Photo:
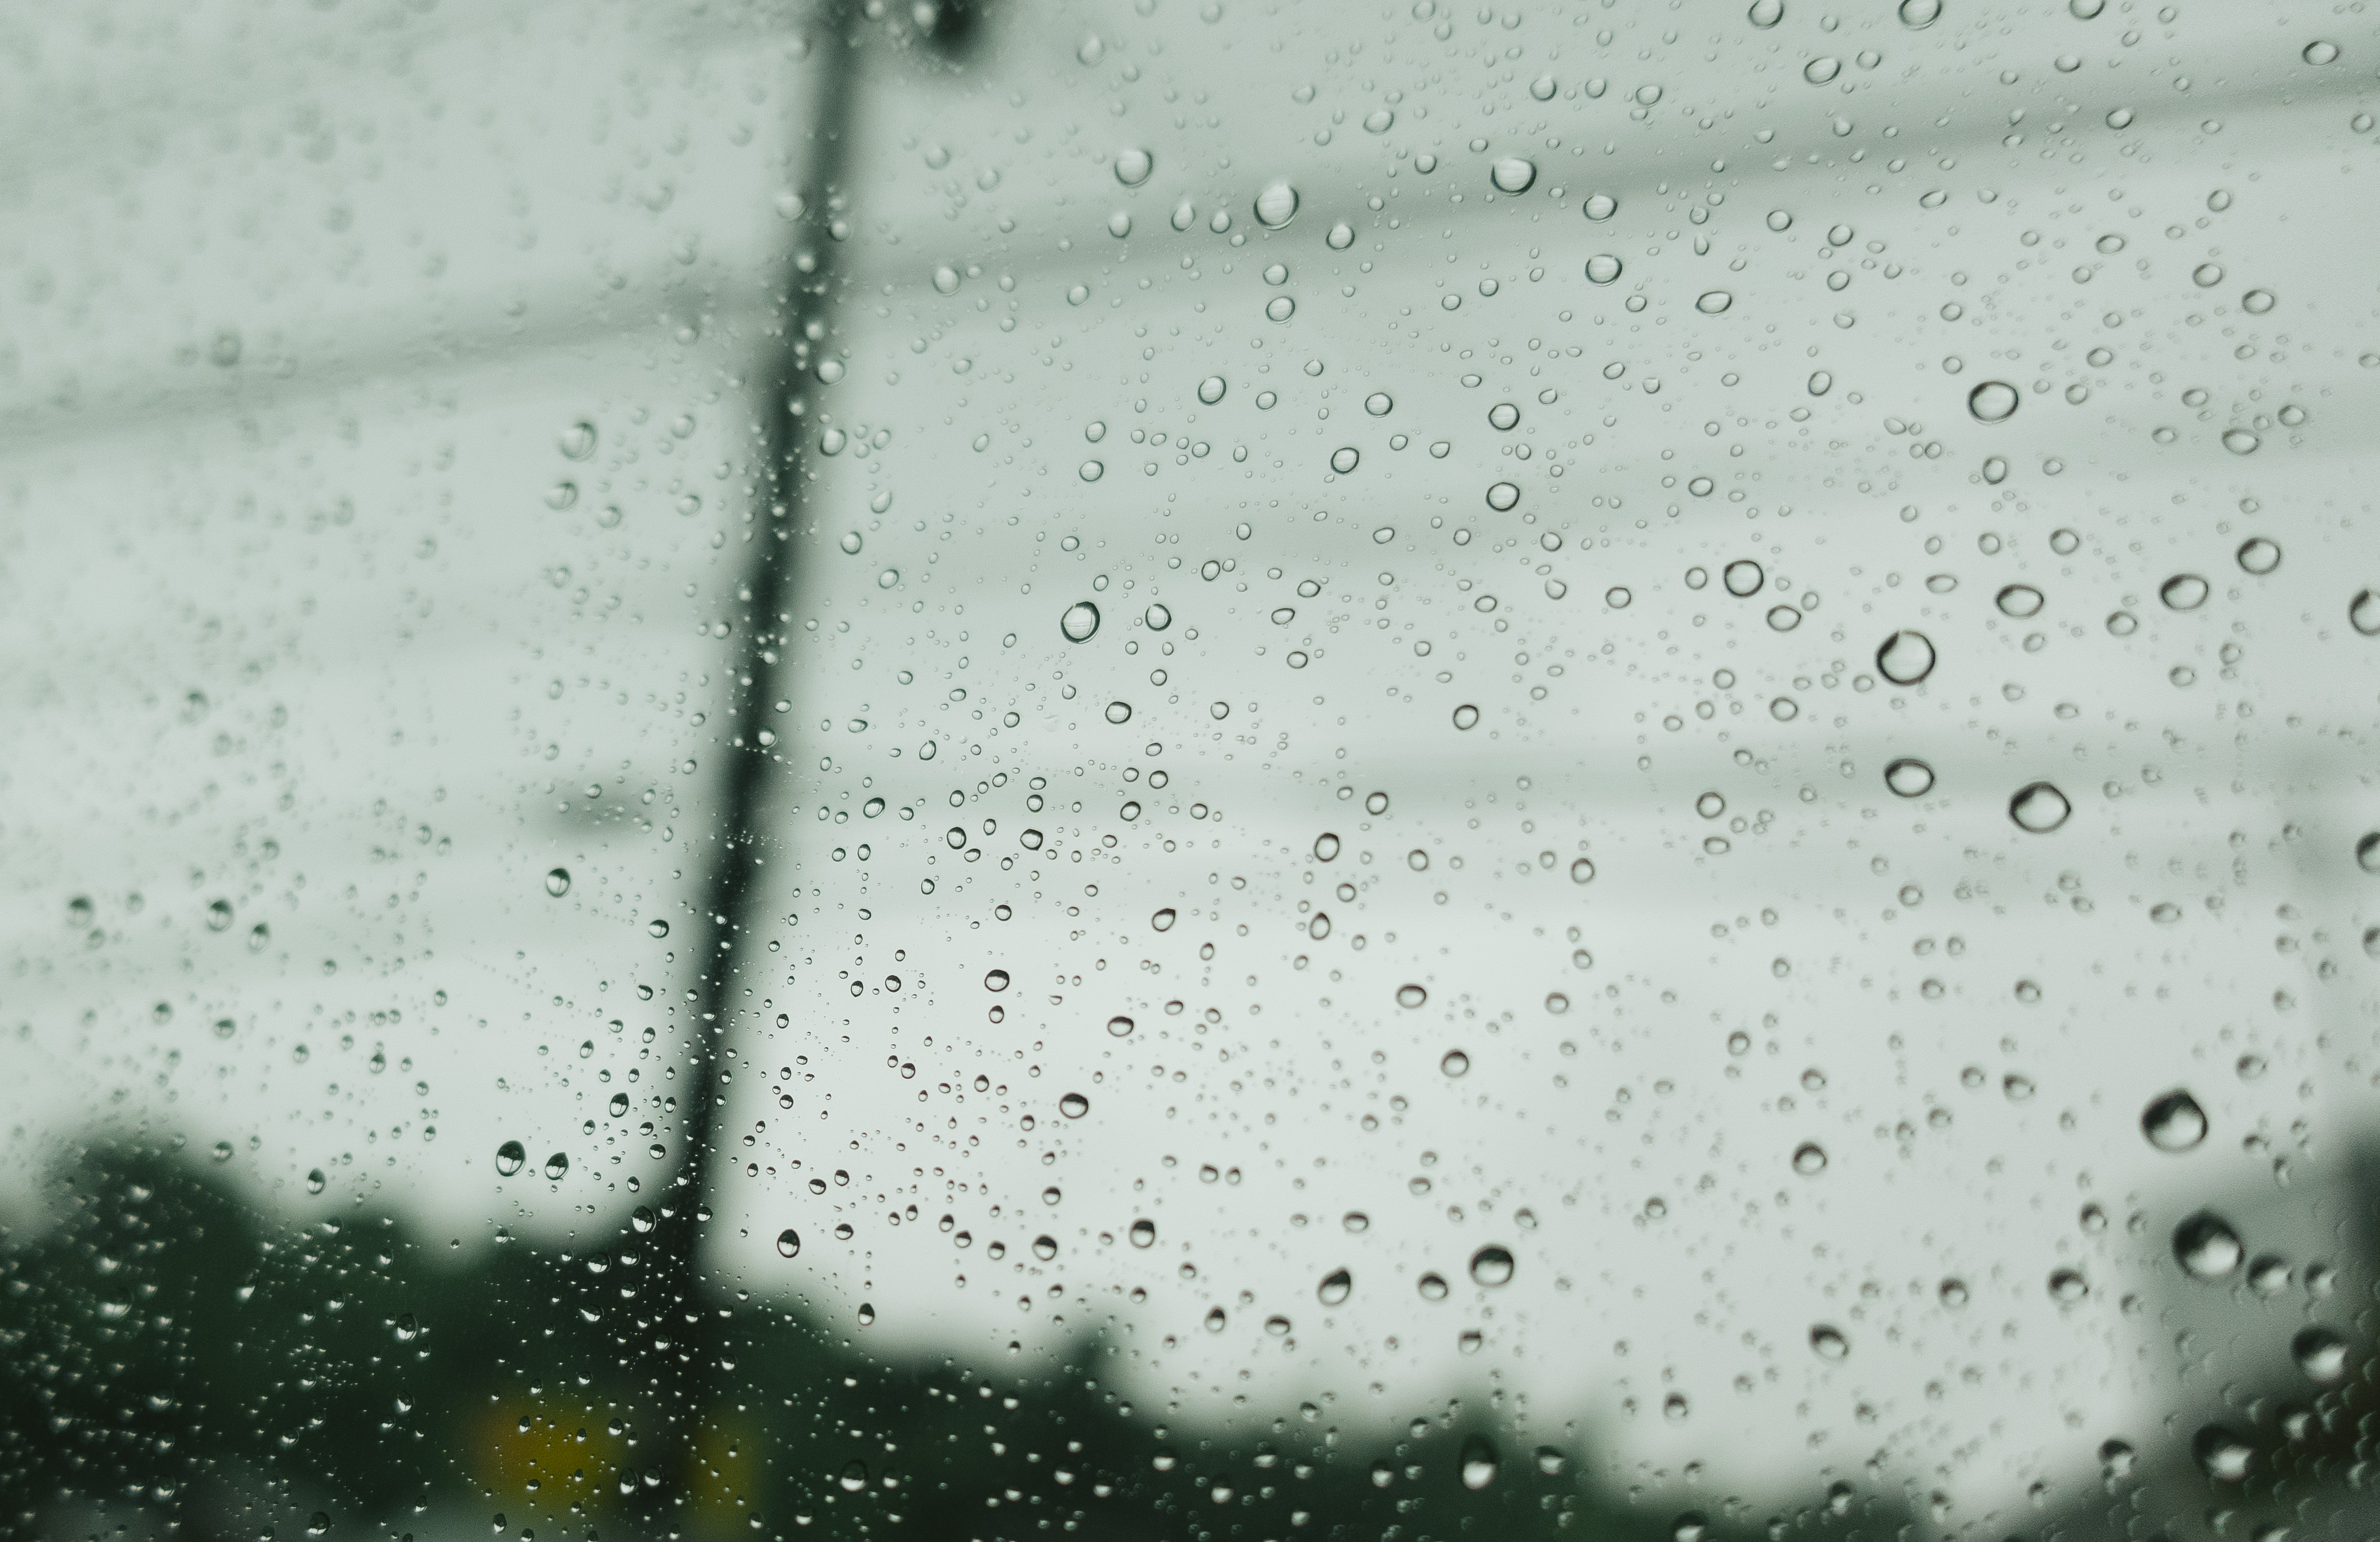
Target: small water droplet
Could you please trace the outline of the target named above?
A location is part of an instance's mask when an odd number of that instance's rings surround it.
[[[1352,245],[1354,234],[1348,224],[1342,222],[1333,225],[1326,238],[1327,245],[1333,249],[1343,250]]]
[[[1177,917],[1175,909],[1170,906],[1161,908],[1154,913],[1151,919],[1152,929],[1160,932],[1170,930],[1175,923]]]

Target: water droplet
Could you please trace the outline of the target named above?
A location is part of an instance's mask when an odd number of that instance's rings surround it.
[[[782,1231],[775,1240],[775,1247],[780,1256],[789,1259],[798,1256],[801,1245],[797,1232],[792,1227]]]
[[[549,1180],[557,1181],[566,1175],[570,1162],[565,1153],[556,1152],[550,1155],[544,1165],[544,1174]]]
[[[1747,18],[1754,27],[1764,29],[1774,28],[1781,18],[1784,11],[1783,0],[1754,0],[1747,12]]]
[[[1113,166],[1114,175],[1119,182],[1125,187],[1137,187],[1146,182],[1153,171],[1154,163],[1152,154],[1146,150],[1135,148],[1123,151],[1117,155]]]
[[[2356,632],[2366,637],[2380,636],[2380,592],[2370,588],[2357,592],[2350,601],[2348,613],[2351,625]]]
[[[2193,1458],[2206,1476],[2217,1482],[2237,1483],[2245,1479],[2252,1463],[2252,1449],[2239,1435],[2220,1425],[2210,1424],[2199,1430],[2192,1440],[2192,1451]]]
[[[1333,225],[1326,237],[1327,244],[1331,249],[1343,250],[1352,245],[1354,234],[1348,224],[1342,222]]]
[[[2047,1290],[2052,1299],[2062,1305],[2070,1305],[2087,1298],[2089,1292],[2088,1280],[2080,1270],[2069,1268],[2062,1268],[2053,1271],[2047,1279]]]
[[[1791,1157],[1791,1165],[1797,1173],[1806,1176],[1812,1176],[1824,1172],[1828,1164],[1828,1155],[1822,1147],[1814,1142],[1805,1142],[1796,1148]]]
[[[558,867],[549,871],[543,880],[545,891],[552,897],[561,897],[568,892],[571,884],[571,878],[567,869]]]
[[[1583,213],[1587,220],[1597,222],[1608,220],[1617,212],[1618,200],[1610,195],[1598,192],[1588,197],[1582,205]]]
[[[1285,181],[1276,181],[1267,186],[1257,194],[1254,207],[1256,217],[1266,228],[1278,230],[1284,227],[1293,219],[1299,205],[1299,196],[1294,188]]]
[[[1107,1030],[1111,1037],[1121,1038],[1129,1036],[1135,1029],[1135,1025],[1131,1017],[1119,1014],[1111,1017],[1107,1024]]]
[[[520,1172],[526,1163],[527,1154],[524,1146],[516,1140],[509,1140],[501,1144],[495,1154],[495,1167],[501,1176],[510,1177]]]
[[[647,927],[648,934],[657,939],[667,937],[670,929],[668,922],[664,919],[657,918],[649,921]]]
[[[1012,978],[1006,969],[995,968],[987,972],[984,977],[984,983],[987,990],[993,992],[1004,991]]]
[[[1346,1302],[1352,1291],[1352,1275],[1346,1269],[1339,1269],[1324,1276],[1318,1288],[1318,1299],[1327,1306],[1334,1306]]]
[[[1901,0],[1899,9],[1899,16],[1903,24],[1913,30],[1922,30],[1934,24],[1943,13],[1943,0]]]
[[[1397,988],[1395,998],[1399,1005],[1408,1009],[1418,1008],[1427,1001],[1427,993],[1423,986],[1409,983]]]
[[[1603,253],[1589,257],[1585,266],[1585,275],[1589,281],[1597,285],[1608,285],[1615,281],[1622,272],[1622,261],[1613,254]]]
[[[1448,1050],[1442,1057],[1439,1068],[1444,1075],[1451,1078],[1456,1078],[1465,1075],[1470,1067],[1468,1056],[1463,1050]]]
[[[1176,909],[1169,906],[1159,909],[1152,915],[1151,923],[1153,929],[1162,932],[1171,929],[1175,923],[1177,917]]]
[[[1313,855],[1318,861],[1327,862],[1333,860],[1342,849],[1341,840],[1335,833],[1326,832],[1317,838],[1313,847]]]
[[[1848,1340],[1840,1330],[1829,1325],[1821,1324],[1811,1327],[1809,1340],[1812,1348],[1821,1358],[1839,1361],[1847,1357],[1849,1351]]]
[[[1128,1230],[1128,1239],[1133,1247],[1147,1248],[1155,1244],[1157,1230],[1153,1221],[1146,1219],[1139,1219],[1133,1221]]]
[[[1840,59],[1832,56],[1821,56],[1810,60],[1805,66],[1803,73],[1806,81],[1813,84],[1828,84],[1837,78],[1841,67]]]
[[[1515,1264],[1512,1255],[1503,1246],[1491,1244],[1479,1248],[1473,1256],[1469,1264],[1470,1277],[1479,1285],[1491,1288],[1506,1284],[1513,1276]]]
[[[1500,191],[1513,195],[1524,192],[1533,185],[1537,174],[1537,168],[1534,162],[1523,157],[1498,158],[1491,165],[1490,177],[1492,184]]]
[[[1132,707],[1127,703],[1117,699],[1108,704],[1104,710],[1106,721],[1112,724],[1122,724],[1129,721],[1132,715]]]
[[[859,531],[853,530],[846,532],[839,538],[839,546],[845,554],[856,555],[863,547],[863,539]]]
[[[1090,1106],[1087,1098],[1078,1093],[1070,1092],[1062,1096],[1060,1101],[1060,1109],[1062,1115],[1069,1119],[1079,1119],[1087,1114]]]
[[[1876,656],[1877,669],[1887,679],[1897,685],[1912,686],[1925,680],[1936,665],[1937,654],[1929,639],[1921,632],[1905,629],[1891,634],[1879,648]]]
[[[1295,311],[1295,301],[1285,294],[1274,297],[1265,307],[1265,314],[1275,322],[1286,322]]]
[[[565,457],[574,461],[585,461],[594,454],[598,441],[598,431],[591,422],[582,420],[573,424],[562,431],[558,438],[558,447]]]
[[[2016,412],[2020,404],[2020,395],[2014,386],[2000,381],[1987,381],[1975,385],[1968,395],[1968,410],[1980,422],[1996,423],[2005,421]]]
[[[2250,314],[2262,315],[2269,312],[2277,302],[2277,298],[2271,291],[2262,288],[2256,288],[2247,291],[2241,297],[2241,308]],[[2291,423],[2290,409],[2285,407],[2282,420]]]
[[[1330,459],[1330,464],[1333,471],[1342,475],[1352,472],[1360,462],[1360,452],[1352,446],[1342,446],[1333,452]]]
[[[1061,616],[1061,632],[1069,641],[1079,643],[1088,640],[1099,627],[1100,616],[1097,606],[1089,601],[1079,601],[1068,608]]]
[[[2159,588],[2159,599],[2168,608],[2178,612],[2187,612],[2199,608],[2210,595],[2210,586],[2204,577],[2192,574],[2180,574],[2168,578]]]
[[[1885,771],[1885,779],[1888,788],[1897,795],[1907,798],[1922,796],[1932,789],[1935,783],[1935,772],[1926,762],[1912,758],[1900,758],[1888,763]]]
[[[1475,705],[1464,704],[1456,708],[1452,715],[1453,726],[1459,730],[1467,730],[1475,725],[1479,719],[1479,710]]]
[[[1701,1512],[1689,1510],[1682,1512],[1673,1521],[1671,1530],[1671,1542],[1706,1542],[1708,1532],[1707,1517]]]
[[[319,1168],[310,1171],[306,1177],[305,1184],[306,1192],[310,1195],[319,1195],[325,1189],[327,1181],[322,1172]]]
[[[1393,409],[1393,399],[1387,392],[1376,392],[1367,395],[1363,405],[1368,414],[1376,417],[1384,416]]]
[[[2022,829],[2034,833],[2047,833],[2063,826],[2071,812],[2071,805],[2061,791],[2047,782],[2034,782],[2020,789],[2010,799],[2010,817]]]
[[[2349,1367],[2350,1344],[2343,1336],[2328,1327],[2314,1324],[2302,1330],[2291,1341],[2291,1354],[2301,1371],[2313,1381],[2325,1386],[2344,1378]]]
[[[2186,1152],[2197,1147],[2208,1134],[2209,1123],[2202,1108],[2188,1091],[2177,1088],[2150,1100],[2141,1115],[2141,1128],[2151,1145],[2159,1150],[2173,1153]]]
[[[2245,1258],[2243,1244],[2229,1224],[2211,1212],[2201,1211],[2182,1220],[2173,1233],[2172,1245],[2176,1258],[2190,1274],[2203,1280],[2220,1279],[2236,1269]]]
[[[899,570],[892,568],[886,568],[880,572],[876,580],[880,589],[889,589],[896,586],[900,579]]]
[[[1724,312],[1730,307],[1732,300],[1731,293],[1722,290],[1710,290],[1699,295],[1694,303],[1697,310],[1703,313],[1715,315]]]
[[[2301,56],[2309,65],[2325,66],[2333,63],[2339,57],[2340,50],[2337,44],[2325,40],[2317,40],[2307,44],[2302,51]]]
[[[1723,585],[1730,594],[1740,598],[1748,597],[1757,592],[1765,583],[1765,574],[1759,563],[1747,559],[1740,559],[1727,564],[1722,575]]]
[[[1508,511],[1516,505],[1520,497],[1520,491],[1516,485],[1508,481],[1498,481],[1487,490],[1486,500],[1489,507],[1499,512]]]
[[[1790,631],[1798,626],[1802,618],[1802,612],[1794,606],[1782,604],[1770,608],[1765,618],[1772,630],[1782,632]]]
[[[1425,1272],[1416,1281],[1417,1292],[1426,1301],[1436,1302],[1443,1300],[1450,1293],[1450,1288],[1443,1277],[1434,1272]]]
[[[1197,397],[1203,403],[1210,405],[1220,401],[1226,395],[1227,385],[1222,376],[1208,376],[1201,382],[1196,389]]]
[[[1466,1489],[1476,1491],[1485,1489],[1494,1483],[1499,1470],[1498,1457],[1492,1447],[1484,1439],[1473,1437],[1466,1439],[1462,1451],[1460,1470],[1461,1481]]]
[[[2359,839],[2354,849],[2356,860],[2360,868],[2367,873],[2380,875],[2380,831],[2366,834]]]
[[[1591,880],[1595,877],[1596,869],[1591,860],[1584,856],[1574,859],[1570,866],[1570,875],[1573,882],[1583,884]]]
[[[2003,588],[1996,597],[1996,605],[2005,614],[2018,618],[2028,618],[2037,613],[2045,604],[2045,596],[2031,585],[2010,584]]]
[[[2261,441],[2256,434],[2246,430],[2235,428],[2224,432],[2220,440],[2227,451],[2238,455],[2245,455],[2252,453],[2260,446]]]

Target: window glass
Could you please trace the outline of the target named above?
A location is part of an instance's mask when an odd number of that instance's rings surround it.
[[[15,133],[0,346],[0,587],[10,711],[0,1475],[10,1531],[53,1536],[1451,1536],[1496,1526],[1705,1538],[2354,1535],[2366,1485],[2379,812],[2365,769],[2380,586],[2359,430],[2379,347],[2357,285],[2372,29],[2283,6],[1277,4],[343,4],[67,7],[3,22]]]

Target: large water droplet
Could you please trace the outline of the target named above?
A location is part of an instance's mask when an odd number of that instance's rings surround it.
[[[1317,860],[1326,862],[1333,860],[1342,849],[1341,840],[1335,833],[1326,832],[1318,837],[1313,847],[1313,854]]]
[[[2380,875],[2380,832],[2372,832],[2361,837],[2354,847],[2355,857],[2359,867],[2367,873]]]
[[[2351,599],[2349,608],[2349,618],[2354,630],[2366,637],[2380,636],[2380,591],[2364,588]]]
[[[1723,585],[1730,594],[1740,598],[1748,597],[1757,592],[1765,582],[1765,573],[1757,562],[1748,559],[1740,559],[1728,564],[1722,571]]]
[[[2264,576],[2275,570],[2280,564],[2282,552],[2278,544],[2266,538],[2255,537],[2244,541],[2237,550],[2236,558],[2241,569],[2254,576]]]
[[[1812,59],[1806,63],[1803,73],[1807,82],[1819,85],[1829,83],[1839,76],[1841,67],[1840,58],[1832,56],[1819,56]]]
[[[2045,598],[2041,591],[2032,586],[2023,584],[2010,584],[2001,589],[1996,598],[1996,606],[2005,614],[2021,619],[2034,616],[2043,608]]]
[[[1480,716],[1478,707],[1471,704],[1463,704],[1456,708],[1452,715],[1453,726],[1459,730],[1466,730],[1475,725]]]
[[[1511,1252],[1500,1245],[1491,1244],[1479,1248],[1473,1256],[1469,1264],[1469,1272],[1475,1283],[1487,1287],[1498,1287],[1506,1283],[1513,1277],[1515,1263]]]
[[[2304,1375],[2316,1383],[2328,1385],[2343,1379],[2349,1368],[2350,1344],[2343,1336],[2326,1326],[2313,1325],[2301,1330],[2292,1340],[2290,1354]]]
[[[1935,772],[1926,762],[1912,758],[1900,758],[1889,762],[1885,771],[1885,780],[1888,789],[1897,795],[1907,798],[1920,797],[1931,790],[1935,783]]]
[[[1731,293],[1722,290],[1709,290],[1699,295],[1694,302],[1696,310],[1702,313],[1715,315],[1724,312],[1731,306],[1732,298]]]
[[[567,869],[558,867],[549,871],[543,880],[545,891],[552,897],[563,897],[568,891],[572,882]]]
[[[1616,199],[1610,195],[1599,192],[1591,195],[1583,202],[1582,209],[1585,217],[1591,221],[1599,222],[1609,219],[1616,212],[1618,205]]]
[[[1930,26],[1942,15],[1943,0],[1901,0],[1898,15],[1904,25],[1913,30],[1921,30]]]
[[[1255,201],[1255,212],[1258,222],[1269,229],[1284,228],[1293,218],[1299,206],[1299,194],[1287,181],[1275,181],[1259,191]]]
[[[1440,1066],[1441,1073],[1451,1078],[1459,1078],[1467,1073],[1470,1063],[1467,1054],[1459,1050],[1448,1050],[1441,1058]]]
[[[2146,1105],[2141,1116],[2141,1128],[2151,1145],[2163,1152],[2177,1153],[2192,1150],[2204,1140],[2210,1125],[2204,1111],[2187,1090],[2175,1089],[2156,1097]]]
[[[1815,1142],[1805,1142],[1797,1147],[1791,1157],[1791,1165],[1797,1173],[1806,1176],[1814,1176],[1825,1171],[1828,1164],[1828,1153]]]
[[[2047,782],[2035,782],[2023,786],[2010,798],[2010,814],[2013,821],[2025,831],[2035,833],[2048,833],[2062,826],[2071,813],[2071,804],[2058,789]]]
[[[775,1240],[775,1247],[780,1256],[791,1259],[799,1254],[801,1245],[797,1232],[793,1228],[786,1228],[781,1232]]]
[[[527,1155],[525,1147],[518,1140],[507,1140],[500,1145],[495,1154],[495,1167],[501,1177],[510,1177],[519,1172],[526,1163]]]
[[[1226,395],[1227,385],[1223,377],[1218,375],[1208,377],[1202,381],[1196,389],[1196,395],[1201,402],[1209,405],[1219,402]]]
[[[2217,1482],[2237,1483],[2245,1480],[2252,1463],[2252,1449],[2241,1437],[2221,1425],[2210,1424],[2197,1432],[2192,1446],[2192,1457],[2207,1477]]]
[[[2235,1270],[2245,1258],[2242,1242],[2228,1222],[2208,1211],[2201,1211],[2180,1221],[2171,1240],[2176,1258],[2192,1276],[2205,1280],[2218,1279]]]
[[[1514,156],[1497,159],[1491,165],[1490,180],[1500,191],[1516,195],[1525,191],[1532,186],[1538,172],[1535,163],[1525,158]]]
[[[2227,431],[2221,435],[2221,443],[2228,451],[2238,455],[2245,455],[2252,453],[2261,445],[2260,438],[2254,433],[2244,429],[2234,428]]]
[[[1062,633],[1069,641],[1079,643],[1088,640],[1099,627],[1100,616],[1097,606],[1089,601],[1079,601],[1069,607],[1062,614],[1060,622]]]
[[[1621,260],[1615,255],[1604,253],[1590,257],[1585,266],[1585,275],[1589,281],[1597,285],[1607,285],[1615,281],[1621,273],[1623,265]]]
[[[1326,1275],[1318,1287],[1318,1299],[1326,1306],[1334,1306],[1346,1302],[1352,1291],[1352,1276],[1349,1270],[1340,1268]]]
[[[566,458],[576,461],[582,461],[590,457],[596,449],[598,439],[597,430],[591,422],[581,420],[565,429],[558,437],[558,448]]]
[[[569,1166],[567,1155],[559,1151],[550,1155],[544,1165],[543,1173],[549,1180],[557,1181],[566,1175]]]
[[[1747,18],[1754,27],[1764,29],[1774,28],[1781,18],[1784,11],[1783,0],[1754,0],[1747,12]]]
[[[1480,1437],[1471,1437],[1465,1441],[1462,1451],[1460,1471],[1462,1484],[1468,1490],[1482,1490],[1493,1484],[1498,1475],[1499,1462],[1494,1448]]]
[[[1831,1360],[1841,1360],[1847,1357],[1850,1346],[1847,1338],[1840,1330],[1830,1325],[1820,1324],[1811,1327],[1809,1340],[1813,1351],[1822,1358]]]
[[[1987,423],[1998,423],[2013,416],[2020,404],[2020,396],[2015,387],[2004,382],[1987,381],[1978,384],[1971,390],[1968,399],[1968,410],[1977,420]]]
[[[2159,589],[2160,600],[2168,608],[2179,612],[2192,611],[2204,603],[2209,596],[2212,588],[2204,578],[2193,574],[2178,574],[2164,581]]]
[[[1128,1016],[1119,1014],[1111,1017],[1107,1025],[1107,1030],[1111,1037],[1121,1038],[1129,1036],[1134,1032],[1135,1026],[1134,1019]]]
[[[1153,1221],[1146,1219],[1138,1219],[1132,1222],[1128,1230],[1128,1240],[1134,1247],[1147,1248],[1155,1244],[1157,1230]]]
[[[1087,1114],[1090,1106],[1087,1098],[1078,1093],[1069,1092],[1060,1099],[1060,1109],[1062,1115],[1069,1119],[1079,1119]]]
[[[1402,1007],[1409,1009],[1418,1008],[1427,1002],[1427,990],[1419,984],[1408,983],[1398,988],[1395,993],[1397,1003]]]
[[[2326,40],[2317,40],[2307,44],[2301,52],[2301,56],[2309,65],[2325,66],[2333,63],[2339,57],[2340,50],[2337,44]]]
[[[1125,187],[1137,187],[1148,180],[1153,170],[1153,156],[1147,150],[1135,148],[1123,151],[1117,155],[1113,168],[1117,180]]]
[[[1925,680],[1935,666],[1937,656],[1929,638],[1915,630],[1903,629],[1891,634],[1879,648],[1876,656],[1877,668],[1886,678],[1898,685],[1912,686]]]

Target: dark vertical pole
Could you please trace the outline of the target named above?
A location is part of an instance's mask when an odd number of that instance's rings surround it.
[[[805,407],[815,365],[833,337],[838,246],[827,230],[848,165],[865,54],[861,0],[826,0],[817,10],[803,141],[795,147],[801,204],[787,267],[780,279],[778,336],[757,381],[765,473],[742,585],[748,598],[741,619],[731,740],[720,802],[720,845],[708,889],[708,948],[699,986],[701,1009],[677,1135],[683,1165],[660,1197],[661,1222],[650,1240],[643,1352],[650,1367],[650,1398],[635,1418],[638,1449],[629,1464],[662,1480],[647,1493],[666,1510],[679,1499],[690,1450],[711,1400],[719,1354],[719,1319],[698,1287],[701,1204],[709,1192],[724,1089],[717,1072],[733,1015],[730,995],[747,918],[754,915],[771,752],[760,747],[791,666],[779,630],[791,590],[795,536],[803,527],[808,480]]]

